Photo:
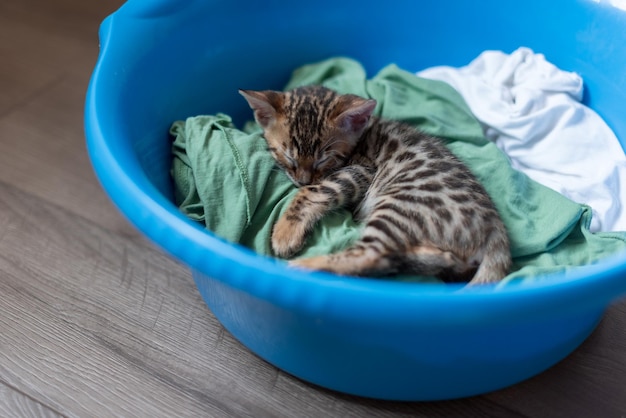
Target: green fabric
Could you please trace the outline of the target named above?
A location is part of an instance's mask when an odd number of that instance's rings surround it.
[[[190,218],[204,223],[209,230],[231,242],[236,242],[253,249],[262,254],[272,255],[270,240],[272,227],[297,192],[296,188],[282,171],[277,168],[258,127],[251,124],[247,133],[236,129],[228,115],[219,114],[214,116],[198,116],[175,122],[170,133],[176,137],[172,147],[174,156],[172,167],[176,203]],[[345,247],[359,235],[359,228],[348,211],[336,211],[328,216],[318,225],[302,255],[315,255],[333,252]]]
[[[507,158],[494,144],[485,139],[480,126],[459,94],[446,83],[420,78],[393,65],[387,66],[369,81],[360,63],[344,58],[336,58],[299,68],[294,73],[286,89],[309,84],[322,84],[341,93],[350,93],[378,100],[376,115],[409,123],[428,133],[444,138],[450,149],[469,166],[483,184],[494,201],[509,232],[515,269],[506,279],[526,278],[530,279],[546,273],[566,270],[589,263],[626,248],[626,235],[619,233],[590,233],[588,229],[591,217],[590,208],[571,201],[511,168]],[[172,174],[175,183],[176,201],[182,211],[228,241],[240,243],[262,254],[271,255],[270,239],[272,226],[289,203],[297,191],[285,174],[276,167],[258,127],[250,122],[244,131],[238,130],[227,115],[220,114],[213,116],[197,116],[173,123],[170,133],[174,136]],[[344,248],[360,235],[360,228],[345,209],[326,216],[317,226],[300,257],[334,252]],[[409,280],[423,280],[427,278],[409,278]]]

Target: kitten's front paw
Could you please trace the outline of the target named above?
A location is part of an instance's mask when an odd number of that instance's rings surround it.
[[[306,237],[306,231],[302,224],[288,221],[285,217],[281,217],[275,225],[273,229],[271,241],[273,251],[276,256],[283,258],[289,258],[291,257],[301,250],[304,245]]]

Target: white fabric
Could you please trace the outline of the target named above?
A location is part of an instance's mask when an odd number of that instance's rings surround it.
[[[418,76],[447,82],[461,94],[478,120],[482,123],[486,136],[508,155],[513,167],[538,182],[557,191],[574,201],[588,205],[593,209],[592,231],[626,231],[626,211],[621,201],[626,197],[626,157],[615,135],[595,112],[581,103],[583,84],[581,77],[574,73],[562,71],[528,48],[521,48],[509,55],[498,51],[486,51],[464,68],[435,67],[418,72]]]

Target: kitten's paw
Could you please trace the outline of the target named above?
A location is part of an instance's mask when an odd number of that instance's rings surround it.
[[[306,230],[300,223],[290,222],[285,217],[281,217],[275,225],[273,229],[271,241],[273,251],[276,256],[283,258],[289,258],[291,257],[301,250],[305,243],[306,235]]]
[[[313,256],[315,257],[302,258],[290,261],[289,266],[293,268],[305,270],[327,270],[327,265],[325,261],[326,257],[324,256]]]

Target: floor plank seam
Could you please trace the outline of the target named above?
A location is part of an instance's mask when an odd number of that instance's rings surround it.
[[[126,233],[119,232],[113,229],[107,228],[85,216],[80,212],[72,210],[55,202],[30,191],[22,188],[0,178],[0,184],[9,189],[29,197],[43,202],[47,205],[57,210],[64,212],[69,213],[74,217],[96,229],[105,232],[123,240],[127,240],[143,248],[148,248],[156,249],[162,253],[167,254],[159,247],[153,243],[130,222],[120,214],[120,218],[124,220],[134,231],[138,232],[138,235],[132,236]],[[174,262],[179,263],[174,257],[168,257]],[[104,193],[104,189],[100,188],[97,192]]]
[[[37,399],[33,396],[8,383],[4,380],[0,380],[0,384],[1,384],[13,391],[23,396],[33,402],[41,406],[47,410],[63,418],[68,418],[68,416],[64,414],[52,407],[41,401]]]

